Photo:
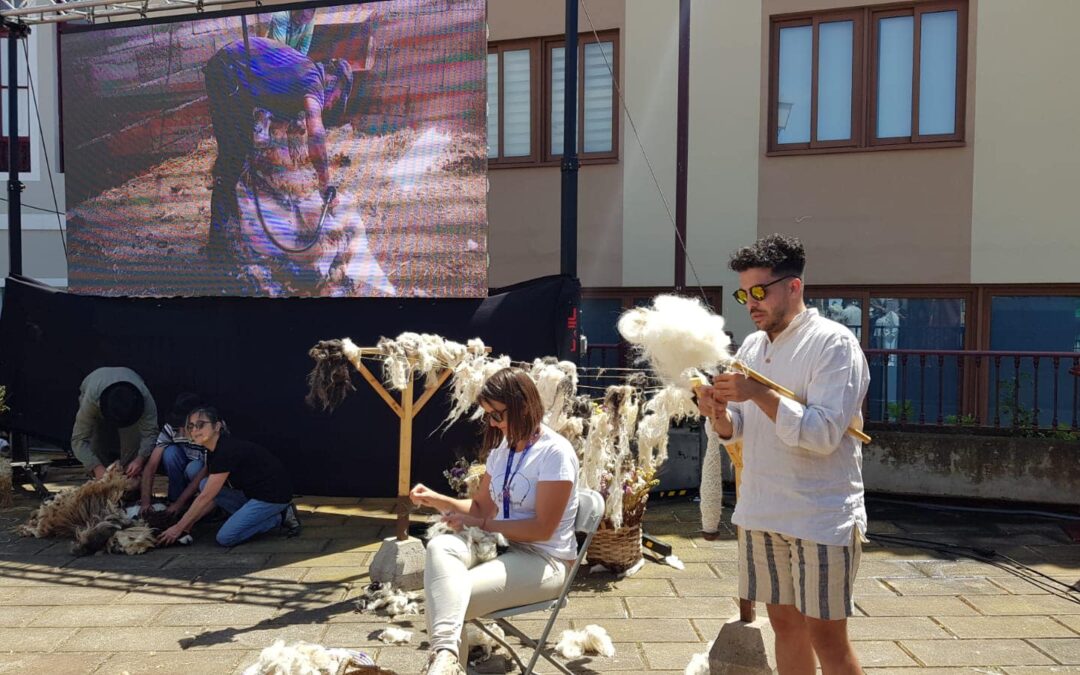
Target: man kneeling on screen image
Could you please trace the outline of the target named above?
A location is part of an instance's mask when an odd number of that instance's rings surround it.
[[[206,252],[210,258],[222,260],[235,250],[238,225],[237,184],[255,149],[256,111],[266,111],[277,120],[291,124],[303,117],[307,138],[307,156],[317,176],[319,191],[328,210],[332,210],[336,202],[337,189],[331,180],[326,141],[326,127],[343,126],[353,79],[350,63],[339,58],[320,64],[288,45],[266,38],[252,37],[225,46],[212,57],[203,69],[213,130],[217,144],[217,156],[212,170],[213,180],[210,229]]]

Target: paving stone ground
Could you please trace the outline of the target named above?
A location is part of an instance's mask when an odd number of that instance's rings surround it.
[[[305,532],[293,540],[272,533],[230,550],[216,546],[213,525],[199,525],[192,547],[155,550],[137,558],[104,554],[76,559],[68,541],[21,539],[11,531],[38,503],[29,493],[20,492],[13,507],[0,511],[0,673],[230,675],[239,673],[276,639],[361,649],[372,655],[384,671],[419,673],[425,661],[425,628],[422,616],[396,623],[415,633],[409,645],[387,646],[376,639],[388,619],[355,611],[354,601],[368,582],[367,569],[383,538],[394,534],[390,501],[341,498],[299,498]],[[933,511],[871,499],[871,532],[898,538],[887,546],[879,541],[866,545],[855,590],[857,613],[848,626],[866,672],[877,675],[987,673],[1003,675],[1080,672],[1080,549],[1056,522],[1031,517]],[[609,573],[581,574],[555,631],[596,623],[607,629],[617,648],[615,658],[582,658],[570,666],[581,673],[681,673],[693,655],[704,651],[725,620],[736,612],[737,579],[734,530],[726,519],[719,540],[710,542],[700,537],[698,504],[684,500],[651,502],[644,529],[669,544],[685,564],[684,571],[650,561],[636,576],[621,579]],[[1028,567],[974,561],[961,555],[963,545],[993,549]],[[525,633],[540,634],[540,617],[516,621]],[[75,472],[50,475],[53,490],[73,482]],[[503,672],[506,662],[497,657],[481,666],[482,672]]]

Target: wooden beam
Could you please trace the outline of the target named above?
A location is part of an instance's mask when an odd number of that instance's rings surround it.
[[[390,395],[382,384],[361,361],[357,360],[352,362],[354,366],[361,374],[364,378],[400,418],[403,416],[403,410],[401,405]],[[411,380],[409,386],[411,392]]]
[[[413,403],[414,393],[414,380],[410,372],[407,385],[402,394],[400,421],[399,455],[398,492],[399,499],[407,497],[410,491],[411,473],[412,430],[414,415]],[[408,537],[408,526],[409,518],[408,513],[399,513],[397,521],[396,536],[399,541],[405,541]]]
[[[413,412],[414,416],[420,412],[420,411],[433,396],[438,389],[442,386],[452,373],[451,369],[447,368],[440,372],[436,382],[432,385],[427,387],[422,395],[416,403]]]

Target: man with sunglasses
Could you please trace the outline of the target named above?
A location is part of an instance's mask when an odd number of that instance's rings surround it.
[[[848,637],[846,619],[854,613],[853,590],[866,524],[861,467],[861,443],[845,432],[849,425],[862,426],[861,408],[869,383],[868,366],[857,339],[843,326],[806,307],[803,296],[804,248],[796,238],[774,234],[734,253],[729,267],[740,275],[740,288],[733,293],[737,302],[747,307],[758,331],[747,337],[736,356],[742,363],[790,389],[807,402],[804,406],[740,374],[723,374],[697,392],[702,411],[725,442],[743,441],[743,465],[740,494],[732,520],[739,528],[740,597],[765,603],[775,635],[776,666],[781,673],[814,673],[815,656],[825,674],[862,672]]]

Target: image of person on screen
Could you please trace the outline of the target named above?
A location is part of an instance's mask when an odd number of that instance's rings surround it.
[[[296,10],[271,12],[270,23],[265,37],[284,43],[305,55],[309,52],[314,27],[315,7]]]
[[[212,56],[203,70],[217,152],[212,171],[211,223],[206,252],[211,259],[225,260],[236,252],[238,210],[236,185],[248,164],[255,146],[255,111],[267,111],[277,120],[291,122],[303,117],[307,135],[307,155],[317,176],[319,192],[331,211],[336,202],[337,187],[332,182],[326,146],[326,128],[343,125],[347,119],[345,113],[352,84],[352,72],[349,62],[338,58],[319,64],[296,49],[278,41],[260,37],[229,43]]]

